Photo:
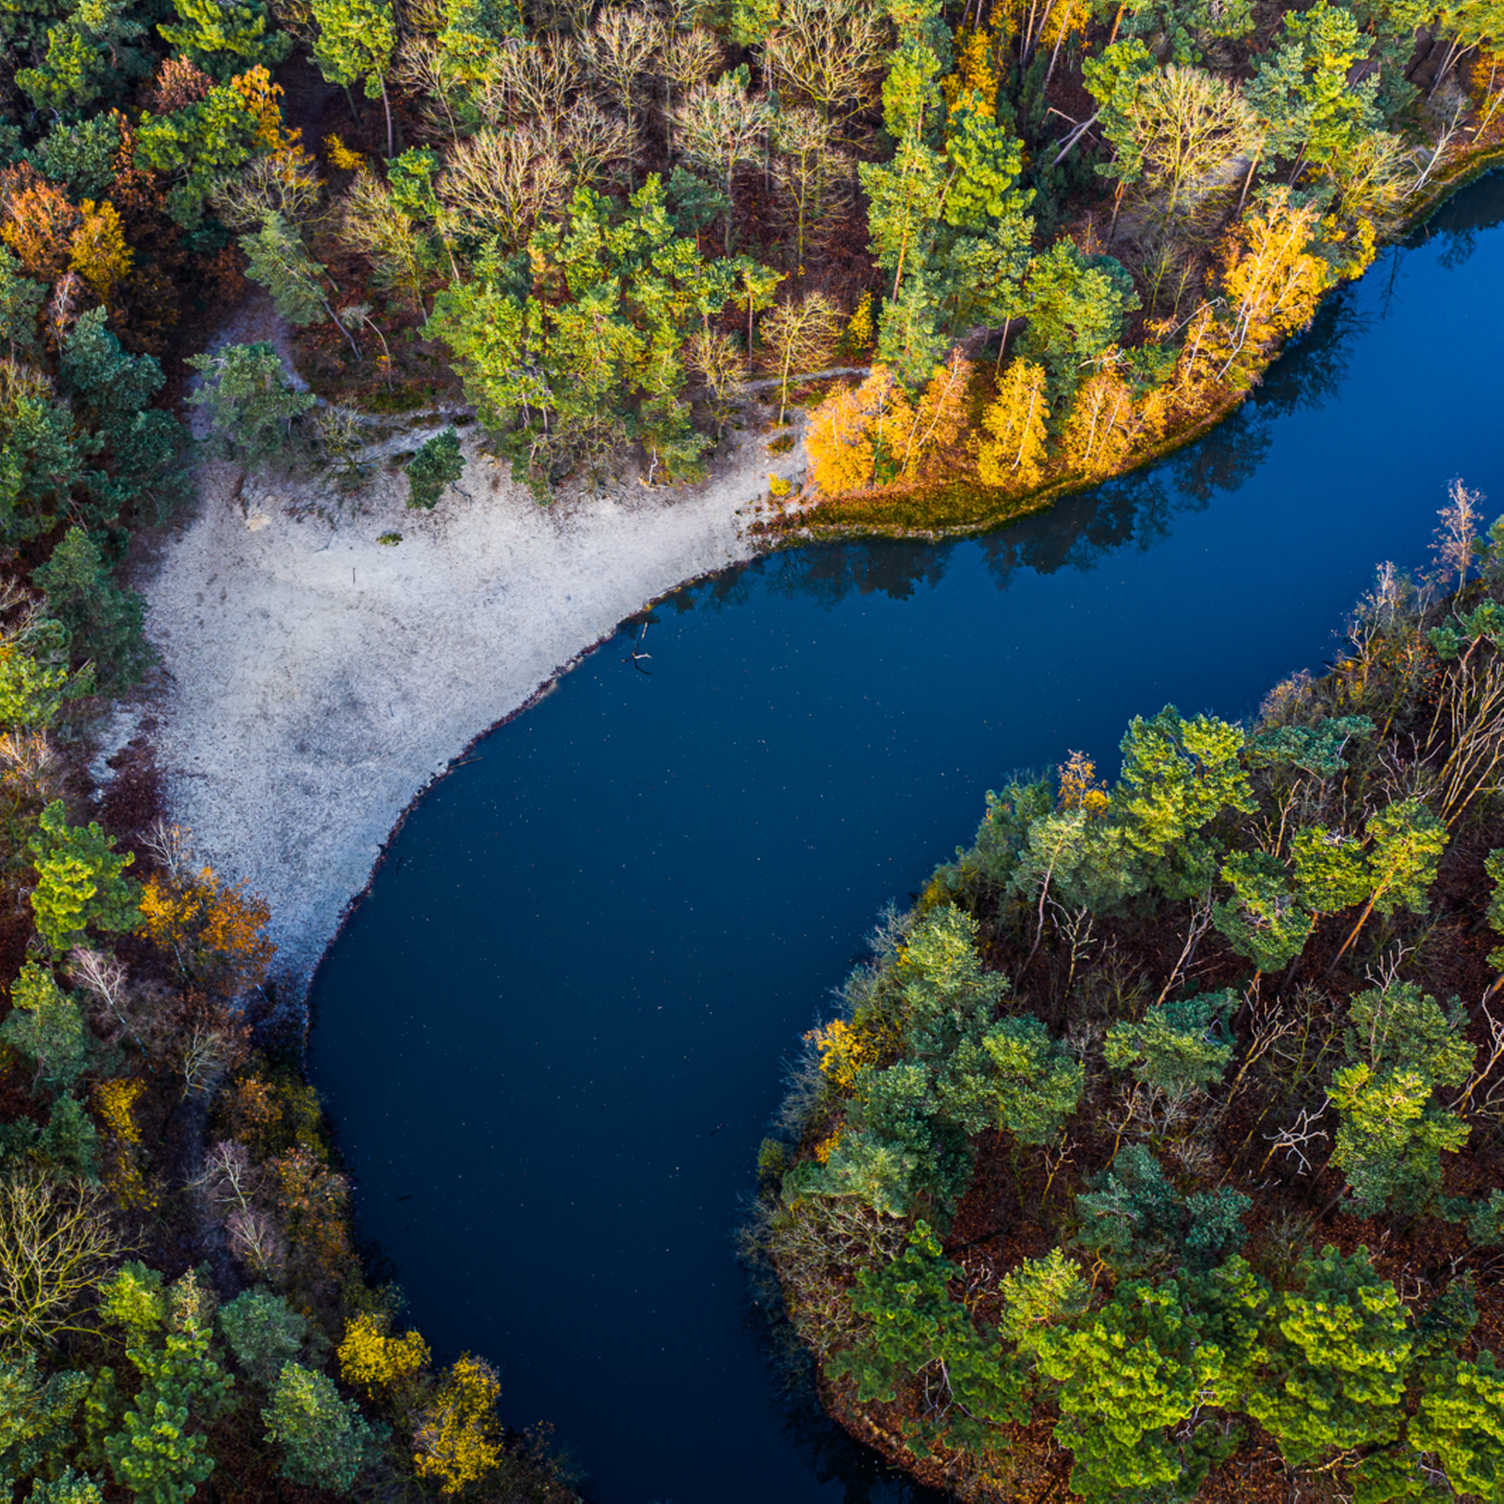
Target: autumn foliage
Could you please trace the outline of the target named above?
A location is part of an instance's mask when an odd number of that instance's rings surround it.
[[[72,259],[74,236],[84,218],[62,189],[41,177],[29,163],[23,163],[0,171],[0,239],[11,249],[28,277],[50,283],[62,275]]]
[[[965,422],[972,365],[956,351],[943,367],[938,367],[915,403],[888,368],[878,365],[858,388],[839,390],[813,410],[806,436],[806,448],[815,482],[826,495],[861,489],[874,485],[916,480],[933,472],[939,459],[957,442]]]
[[[228,997],[261,984],[276,950],[264,933],[270,914],[263,900],[245,893],[242,885],[225,886],[208,865],[196,873],[178,877],[155,875],[146,882],[141,901],[142,932],[175,957],[184,974]]]
[[[494,1370],[485,1361],[466,1354],[458,1359],[441,1381],[434,1396],[422,1412],[413,1439],[415,1468],[419,1475],[437,1481],[444,1495],[456,1495],[494,1469],[502,1459],[501,1430],[495,1408],[500,1395],[500,1383]]]

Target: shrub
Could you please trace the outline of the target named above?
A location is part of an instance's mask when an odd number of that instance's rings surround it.
[[[452,426],[424,442],[406,469],[410,485],[408,508],[432,510],[447,487],[457,483],[462,476],[466,463],[460,449],[458,432]]]

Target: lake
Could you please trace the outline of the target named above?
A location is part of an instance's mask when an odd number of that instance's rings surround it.
[[[988,787],[1083,748],[1111,775],[1125,722],[1163,707],[1247,717],[1280,677],[1330,661],[1340,623],[1383,559],[1423,568],[1449,479],[1461,475],[1504,513],[1504,450],[1495,365],[1504,299],[1504,176],[1463,192],[1424,231],[1334,298],[1235,417],[1171,460],[982,540],[935,546],[877,542],[785,552],[685,590],[625,627],[536,706],[488,736],[411,811],[379,876],[315,976],[312,1067],[357,1182],[361,1227],[391,1261],[415,1322],[443,1359],[471,1349],[500,1367],[507,1423],[551,1421],[588,1471],[587,1493],[604,1504],[851,1504],[921,1497],[780,1384],[732,1241],[787,1056],[830,1004],[883,904],[907,899],[976,827]]]

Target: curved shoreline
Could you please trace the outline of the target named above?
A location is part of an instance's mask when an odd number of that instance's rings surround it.
[[[684,584],[772,549],[852,537],[887,536],[941,541],[995,528],[1046,507],[1084,483],[1061,480],[1030,497],[1012,498],[1007,512],[932,531],[882,525],[820,526],[818,508],[780,507],[788,521],[746,515],[765,498],[770,474],[798,482],[804,471],[803,445],[774,457],[751,427],[736,433],[710,480],[699,486],[642,491],[615,485],[603,494],[540,507],[467,437],[468,472],[432,514],[409,511],[401,476],[384,471],[359,498],[360,512],[334,524],[288,514],[324,499],[317,484],[268,486],[222,464],[204,467],[197,512],[161,535],[139,581],[161,662],[150,684],[120,703],[100,729],[93,776],[106,786],[110,756],[136,739],[154,746],[173,820],[191,830],[199,857],[268,900],[283,994],[301,1002],[319,961],[363,896],[415,801],[489,733],[549,694],[559,678],[614,635],[618,624]],[[1404,230],[1412,234],[1454,193],[1504,161],[1504,147],[1491,147],[1447,174]],[[1161,440],[1133,469],[1196,440],[1231,413],[1236,402]],[[381,533],[402,532],[397,548],[378,545]],[[500,634],[510,639],[505,659],[493,652]]]
[[[794,515],[760,525],[757,531],[774,549],[873,538],[939,543],[974,537],[1008,526],[1067,497],[1144,469],[1196,442],[1238,411],[1265,373],[1290,345],[1287,339],[1268,352],[1247,389],[1226,388],[1211,409],[1192,415],[1181,425],[1131,453],[1118,470],[1090,477],[1078,473],[1055,475],[1037,489],[1020,493],[991,490],[980,482],[973,469],[964,469],[933,482],[816,497]],[[1453,196],[1504,164],[1504,143],[1494,143],[1460,156],[1450,169],[1437,175],[1404,223],[1381,247],[1399,246],[1428,223]],[[926,525],[885,519],[882,513],[899,514],[914,500],[938,505],[943,516],[951,497],[958,499],[951,516]],[[1351,283],[1343,280],[1326,289],[1317,306],[1318,315],[1332,297]],[[854,505],[872,514],[841,518],[841,510]],[[1355,281],[1372,272],[1369,266]]]
[[[695,487],[649,490],[613,485],[605,493],[540,507],[466,436],[467,471],[431,514],[406,509],[406,481],[385,471],[359,497],[360,511],[335,523],[289,515],[323,497],[319,487],[249,479],[228,465],[204,466],[197,511],[156,538],[135,573],[148,605],[147,632],[162,657],[150,683],[126,698],[99,728],[93,777],[106,786],[110,756],[133,741],[153,747],[171,819],[191,831],[197,857],[267,900],[278,957],[273,974],[284,996],[302,1001],[318,963],[365,891],[408,811],[478,740],[549,693],[559,677],[613,636],[620,622],[687,582],[752,558],[762,545],[750,536],[743,517],[766,498],[769,475],[799,478],[803,447],[770,457],[758,430],[735,432],[709,481]],[[404,535],[395,548],[377,541],[393,531]]]

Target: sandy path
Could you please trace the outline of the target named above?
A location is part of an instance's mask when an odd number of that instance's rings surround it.
[[[430,515],[407,510],[405,477],[383,475],[363,501],[366,513],[336,526],[284,515],[295,494],[248,480],[236,497],[237,470],[206,466],[197,514],[167,538],[141,588],[149,603],[147,632],[162,654],[157,684],[116,713],[95,768],[101,778],[109,753],[135,736],[148,716],[173,818],[191,831],[198,855],[270,901],[279,981],[300,994],[352,898],[364,889],[383,842],[412,799],[475,738],[514,711],[623,619],[686,580],[751,557],[740,514],[766,495],[769,474],[798,475],[802,448],[772,460],[758,435],[739,431],[732,452],[717,457],[711,482],[691,489],[616,488],[616,496],[540,506],[467,443],[467,474]],[[404,534],[395,548],[376,542],[388,530]]]

